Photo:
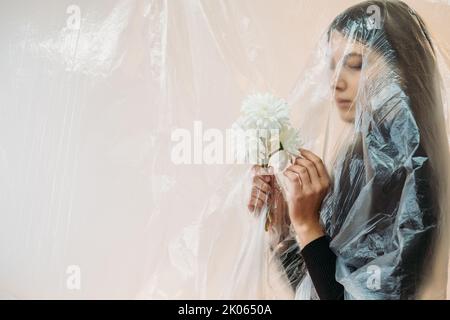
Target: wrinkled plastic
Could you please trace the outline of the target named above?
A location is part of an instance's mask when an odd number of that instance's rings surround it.
[[[241,101],[252,92],[269,92],[287,99],[292,108],[291,123],[300,130],[305,147],[320,155],[333,179],[333,188],[324,201],[321,212],[322,223],[333,240],[330,245],[338,257],[336,279],[344,285],[347,299],[444,298],[447,266],[448,167],[448,90],[450,86],[449,34],[450,6],[442,1],[407,1],[426,19],[435,46],[433,51],[422,33],[421,23],[413,12],[380,2],[380,26],[396,26],[391,39],[367,30],[347,14],[340,16],[346,27],[335,25],[327,28],[338,13],[359,1],[299,0],[182,0],[49,1],[3,1],[0,5],[1,24],[0,79],[0,298],[163,298],[317,299],[315,291],[303,262],[293,230],[287,224],[265,231],[267,207],[257,216],[246,209],[253,179],[249,165],[192,163],[177,165],[171,159],[173,132],[180,128],[190,131],[194,140],[193,122],[201,121],[203,128],[227,129],[238,118]],[[341,57],[329,68],[335,47],[329,41],[334,30],[346,35],[339,46],[345,53],[362,38],[368,51],[376,52],[376,58],[364,56],[354,122],[349,122],[335,106],[333,84],[347,70]],[[400,42],[407,57],[421,49],[422,59],[398,59],[392,39]],[[408,72],[399,72],[399,61],[408,62]],[[278,203],[283,210],[283,190],[276,194]],[[416,41],[402,41],[407,31]],[[380,272],[380,290],[373,279]]]
[[[356,43],[364,43],[362,70],[356,102],[356,113],[353,132],[348,136],[350,144],[340,150],[333,167],[334,182],[332,190],[322,204],[321,217],[328,234],[332,238],[331,247],[337,256],[336,279],[344,286],[346,299],[400,299],[445,298],[445,284],[447,278],[448,242],[448,189],[449,169],[448,143],[445,128],[442,86],[434,45],[423,21],[415,11],[402,2],[370,1],[351,8],[336,18],[330,28],[328,35],[331,40],[338,33],[346,38],[346,53],[354,53]],[[348,62],[342,61],[341,68],[336,76],[338,82],[343,69],[351,67]],[[379,283],[373,283],[375,273]],[[340,95],[337,88],[333,95]]]
[[[324,35],[307,69],[288,99],[306,147],[315,151],[327,163],[333,181],[331,190],[323,202],[320,212],[321,220],[327,234],[332,238],[331,248],[336,255],[336,280],[344,286],[346,299],[399,299],[446,298],[448,250],[447,232],[449,163],[444,103],[438,53],[421,18],[402,2],[371,1],[352,8],[337,17]],[[229,173],[225,184],[210,201],[197,225],[200,233],[196,258],[200,279],[197,283],[201,298],[215,298],[314,299],[318,298],[302,257],[295,233],[289,223],[274,226],[268,233],[264,231],[269,205],[257,214],[247,212],[246,206],[250,193],[252,173]],[[356,72],[360,73],[358,91],[353,105],[346,110],[336,105],[336,99],[343,98],[338,87]],[[360,70],[356,71],[350,60],[354,54],[362,56]],[[284,174],[278,173],[277,178],[279,185],[283,186]],[[277,203],[282,207],[283,193]],[[287,215],[285,206],[281,213]]]

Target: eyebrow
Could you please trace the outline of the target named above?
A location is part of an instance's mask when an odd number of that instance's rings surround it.
[[[353,52],[348,54],[344,57],[344,62],[348,62],[346,61],[353,57],[357,57],[362,58],[362,55],[358,53]]]
[[[360,57],[362,60],[363,56],[363,55],[359,53],[353,52],[350,53],[346,55],[345,56],[343,60],[344,61],[344,65],[350,58],[355,57]],[[332,64],[335,65],[335,63],[334,59],[335,58],[331,59]]]

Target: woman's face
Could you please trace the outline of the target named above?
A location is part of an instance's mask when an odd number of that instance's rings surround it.
[[[332,72],[331,85],[332,92],[335,104],[339,112],[341,119],[346,122],[353,123],[355,119],[356,108],[355,107],[359,86],[365,46],[357,41],[350,41],[337,31],[334,31],[331,35],[330,43],[331,47],[331,57],[330,68]]]

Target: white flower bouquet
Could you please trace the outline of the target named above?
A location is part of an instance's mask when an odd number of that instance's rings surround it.
[[[269,93],[262,94],[259,93],[248,96],[243,102],[241,110],[242,114],[233,126],[234,129],[244,131],[247,142],[244,146],[247,148],[248,162],[266,167],[272,166],[277,171],[281,171],[287,163],[290,156],[297,156],[302,143],[300,137],[298,130],[291,126],[289,118],[290,107],[284,100],[276,97]]]
[[[238,130],[245,133],[245,143],[241,143],[241,147],[247,148],[248,163],[259,165],[263,168],[273,168],[275,173],[284,170],[292,156],[297,156],[302,143],[298,130],[292,127],[289,119],[290,107],[284,100],[276,97],[269,93],[258,93],[249,96],[243,101],[241,111],[242,114],[233,126],[233,130]],[[270,207],[267,213],[267,220],[270,224]]]

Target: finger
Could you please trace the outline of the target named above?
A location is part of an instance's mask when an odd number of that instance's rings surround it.
[[[304,185],[309,184],[311,184],[311,179],[309,175],[308,170],[306,167],[298,165],[293,165],[287,168],[288,171],[293,171],[294,173],[298,173],[302,182]]]
[[[253,187],[255,187],[260,190],[266,193],[270,192],[271,188],[269,183],[261,177],[260,176],[256,176],[253,180]]]
[[[300,183],[298,184],[302,185],[302,182],[298,173],[294,172],[290,170],[286,169],[283,173],[283,175],[287,177],[291,182]]]
[[[250,202],[255,208],[260,209],[263,207],[265,202],[261,199],[254,197],[252,197]]]
[[[259,171],[258,167],[260,166],[256,165],[253,165],[251,168],[251,172],[252,176],[256,176],[258,171]]]
[[[319,183],[319,180],[320,178],[317,170],[316,167],[313,162],[307,159],[300,158],[296,158],[295,163],[297,165],[299,165],[305,167],[307,170],[312,183],[314,184],[315,182]]]
[[[261,201],[262,200],[257,200],[253,198],[252,198],[249,203],[248,205],[248,209],[253,212],[254,212],[261,209],[263,204]]]
[[[272,175],[271,180],[269,183],[271,187],[271,190],[272,192],[281,191],[281,188],[275,176],[273,176]]]
[[[264,171],[267,169],[261,168],[262,171],[258,171],[253,177],[254,179],[258,177],[262,179],[264,181],[268,183],[272,180],[271,179],[272,175],[268,174],[267,171]]]
[[[316,155],[310,151],[305,149],[300,149],[302,156],[307,159],[311,161],[315,166],[319,175],[319,177],[328,177],[328,174],[321,158]]]
[[[256,214],[262,209],[258,207],[254,204],[250,204],[248,205],[248,209],[252,214]]]
[[[262,200],[270,198],[270,194],[264,192],[256,188],[253,188],[251,194],[251,196]]]
[[[251,167],[251,172],[253,176],[269,176],[273,174],[274,172],[274,171],[273,167],[269,167],[267,168],[263,167],[260,165],[255,165]]]

